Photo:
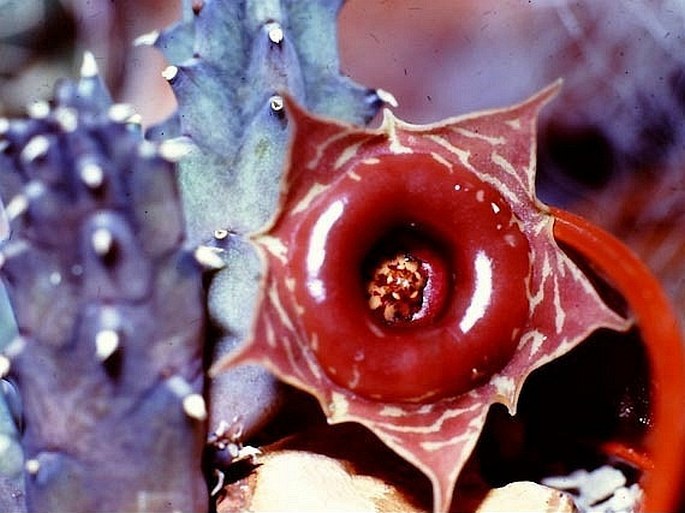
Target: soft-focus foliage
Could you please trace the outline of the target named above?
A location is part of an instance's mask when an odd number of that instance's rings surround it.
[[[57,86],[53,103],[34,104],[27,117],[2,124],[0,191],[10,229],[2,245],[2,274],[18,324],[18,335],[5,349],[1,358],[22,399],[21,428],[25,462],[26,505],[29,511],[126,511],[168,508],[197,511],[207,509],[207,492],[199,464],[205,437],[201,395],[203,388],[204,301],[201,284],[201,268],[190,253],[182,249],[183,225],[173,165],[162,156],[165,150],[145,141],[129,106],[112,103],[97,74],[93,55],[87,54],[79,83],[63,82]]]

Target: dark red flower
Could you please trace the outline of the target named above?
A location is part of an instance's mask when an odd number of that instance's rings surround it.
[[[331,423],[354,421],[364,424],[394,450],[423,471],[433,483],[435,511],[448,510],[455,481],[481,433],[490,404],[499,402],[514,412],[523,381],[534,369],[568,352],[599,327],[625,329],[628,323],[604,304],[583,272],[558,248],[552,233],[554,216],[535,196],[535,129],[538,111],[558,90],[556,83],[523,103],[510,108],[479,113],[422,126],[406,124],[387,111],[380,129],[364,129],[313,117],[290,102],[287,108],[293,134],[279,211],[272,221],[252,237],[266,265],[253,336],[240,351],[216,365],[215,370],[250,361],[264,364],[283,380],[316,396]]]

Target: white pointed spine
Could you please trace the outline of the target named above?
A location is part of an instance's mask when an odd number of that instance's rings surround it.
[[[106,228],[98,228],[92,233],[91,238],[91,243],[92,247],[96,254],[100,256],[104,256],[108,254],[111,250],[113,243],[113,237],[111,231]]]
[[[9,221],[13,220],[25,213],[29,206],[29,200],[25,194],[18,194],[11,199],[5,208],[5,213]]]
[[[98,332],[95,339],[95,352],[97,359],[101,362],[105,362],[118,350],[120,343],[120,339],[119,334],[114,330],[106,329]]]
[[[177,162],[190,153],[195,147],[191,140],[185,137],[177,137],[177,138],[165,140],[159,146],[158,151],[160,156],[166,160],[173,163]]]
[[[135,46],[153,46],[157,41],[159,37],[159,33],[156,29],[152,31],[144,34],[142,34],[134,39],[133,44]]]
[[[5,377],[8,375],[11,368],[11,362],[9,358],[7,356],[0,354],[0,379]]]
[[[278,113],[279,112],[283,111],[285,105],[284,104],[284,100],[282,96],[278,95],[273,95],[269,100],[270,107],[273,111]]]
[[[199,393],[193,393],[186,396],[183,400],[183,411],[190,417],[197,420],[202,421],[207,418],[207,410],[204,398]]]
[[[77,129],[78,125],[78,114],[76,110],[72,108],[66,107],[60,107],[55,110],[54,115],[60,126],[65,132],[73,132]]]
[[[276,22],[272,22],[267,25],[267,32],[269,39],[272,43],[277,45],[281,44],[284,39],[284,33],[282,28],[280,24]]]
[[[399,104],[397,100],[393,94],[383,89],[377,89],[376,92],[377,96],[385,103],[393,107],[393,108],[397,108]]]
[[[199,246],[194,252],[194,258],[201,266],[208,270],[219,270],[225,267],[226,263],[221,256],[222,249],[209,246]]]
[[[20,156],[23,162],[30,163],[46,154],[49,148],[49,142],[48,138],[42,135],[38,135],[29,140],[29,141],[23,149]]]
[[[178,67],[173,65],[168,65],[161,73],[162,77],[167,81],[170,82],[177,76],[178,72]]]
[[[130,119],[136,115],[136,111],[132,105],[125,103],[117,103],[110,106],[108,110],[108,116],[111,121],[118,123],[124,123],[129,122]]]
[[[85,51],[83,57],[82,65],[80,72],[82,77],[86,78],[90,78],[95,77],[98,73],[98,67],[94,55],[89,51]]]
[[[87,162],[80,167],[79,176],[85,185],[92,189],[96,189],[100,187],[104,180],[104,173],[101,167],[97,164],[93,162]]]
[[[224,229],[216,229],[213,234],[215,239],[220,240],[226,239],[227,238],[229,234],[228,230]]]
[[[28,459],[25,463],[25,469],[27,473],[33,476],[37,475],[40,469],[40,462],[36,459]]]
[[[29,104],[27,107],[27,112],[30,117],[34,119],[44,119],[49,115],[50,111],[50,107],[47,102],[42,100],[38,100]]]
[[[192,388],[188,382],[181,376],[174,376],[167,381],[167,386],[175,395],[181,399],[184,413],[191,418],[202,421],[207,418],[207,410],[205,401],[201,394],[193,392]]]

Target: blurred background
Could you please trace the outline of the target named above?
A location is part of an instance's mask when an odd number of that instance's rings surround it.
[[[540,127],[538,188],[543,201],[574,210],[603,226],[633,247],[661,279],[683,319],[685,308],[685,132],[682,121],[685,113],[685,3],[681,0],[578,1],[554,0],[349,0],[340,13],[339,38],[342,70],[362,84],[391,91],[400,102],[396,114],[410,122],[429,122],[479,109],[504,106],[522,100],[560,76],[565,81],[561,95],[545,109]],[[153,48],[131,44],[137,36],[166,27],[180,17],[179,0],[0,0],[0,116],[19,116],[30,102],[49,98],[55,80],[76,75],[83,50],[91,49],[116,100],[135,104],[147,126],[163,119],[174,110],[174,98],[160,73],[167,64]]]

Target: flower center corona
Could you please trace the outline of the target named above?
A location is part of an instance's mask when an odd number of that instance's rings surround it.
[[[423,267],[422,262],[407,254],[400,253],[390,258],[385,259],[377,266],[367,287],[369,308],[388,324],[411,322],[421,310],[424,299],[424,290],[427,284],[428,278],[426,271]]]
[[[439,240],[432,237],[425,228],[411,222],[405,222],[390,230],[378,239],[364,260],[362,266],[362,281],[366,304],[373,317],[380,325],[390,328],[416,328],[434,323],[439,318],[450,298],[454,271],[450,261],[449,252]]]

